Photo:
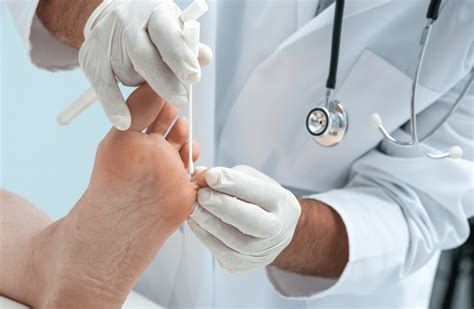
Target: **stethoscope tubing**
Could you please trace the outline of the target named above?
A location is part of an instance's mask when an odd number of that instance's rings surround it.
[[[416,71],[412,86],[410,105],[410,113],[411,141],[400,141],[393,137],[385,128],[382,124],[382,120],[378,114],[374,114],[371,120],[379,130],[387,141],[395,145],[403,147],[415,147],[419,153],[426,157],[434,159],[440,159],[449,157],[454,158],[459,158],[462,154],[462,150],[459,146],[455,146],[445,152],[439,151],[435,153],[425,150],[425,146],[421,143],[430,137],[443,126],[460,104],[462,100],[473,86],[474,80],[474,68],[471,68],[470,77],[460,94],[444,117],[424,136],[419,140],[418,135],[416,108],[417,97],[421,72],[423,67],[426,51],[430,41],[433,24],[438,18],[446,3],[442,3],[442,0],[431,0],[426,16],[428,22],[423,31],[420,43],[421,44]],[[334,146],[341,141],[344,136],[343,132],[338,140],[330,143],[322,143],[321,140],[333,130],[328,126],[320,133],[316,134],[312,131],[309,123],[312,115],[316,110],[319,112],[323,111],[326,115],[328,124],[331,116],[326,113],[338,113],[334,110],[328,108],[333,105],[332,93],[335,88],[336,84],[337,69],[339,57],[340,42],[341,38],[344,6],[344,0],[336,0],[335,6],[334,21],[332,37],[330,67],[326,87],[326,99],[325,101],[326,109],[319,107],[311,110],[306,119],[307,129],[317,143],[323,146]],[[336,128],[336,133],[342,130],[346,130],[347,126],[343,128]],[[345,114],[341,116],[348,117]],[[347,118],[343,119],[347,122]]]

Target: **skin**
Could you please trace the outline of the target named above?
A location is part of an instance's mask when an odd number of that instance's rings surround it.
[[[132,131],[121,132],[113,128],[99,145],[91,178],[87,190],[69,213],[63,218],[54,222],[31,204],[6,191],[1,191],[1,233],[0,294],[4,295],[34,307],[57,308],[81,308],[86,307],[117,308],[121,306],[136,280],[149,264],[167,238],[189,215],[196,197],[197,185],[188,180],[183,162],[187,162],[187,120],[180,118],[166,139],[163,134],[176,115],[176,109],[164,103],[148,86],[144,84],[127,99],[132,115]],[[195,143],[194,160],[200,151]],[[141,133],[146,127],[148,132]]]
[[[75,48],[79,48],[84,40],[84,35],[83,30],[89,16],[102,1],[103,0],[76,0],[72,1],[56,0],[40,0],[36,12],[38,17],[45,27],[57,38],[61,41]]]
[[[284,249],[272,264],[272,265],[288,271],[306,275],[310,275],[331,278],[338,278],[342,273],[348,261],[349,255],[349,246],[347,232],[344,224],[338,213],[329,206],[318,201],[300,198],[301,214],[292,240],[288,247]]]

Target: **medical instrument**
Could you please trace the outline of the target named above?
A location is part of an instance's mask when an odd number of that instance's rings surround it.
[[[330,68],[326,84],[326,93],[324,106],[320,106],[313,109],[308,113],[306,120],[307,129],[317,143],[322,146],[329,147],[337,145],[344,137],[348,128],[348,116],[342,104],[336,100],[332,100],[332,94],[336,85],[338,62],[343,19],[344,5],[345,0],[336,0],[335,5],[334,23],[333,28],[331,50]]]
[[[67,125],[86,109],[91,106],[98,100],[97,95],[92,87],[80,96],[63,111],[57,116],[57,122],[61,125]],[[189,21],[198,19],[201,16],[208,10],[208,6],[205,0],[194,0],[191,4],[182,11],[180,18],[183,23],[185,23]],[[127,127],[122,129],[128,129]]]
[[[343,139],[348,127],[348,116],[341,103],[332,99],[332,93],[335,89],[342,25],[344,5],[344,0],[336,0],[334,23],[332,38],[331,60],[326,93],[325,106],[312,109],[307,116],[306,121],[306,125],[307,129],[317,143],[322,146],[331,147],[336,145]],[[369,124],[380,130],[386,140],[396,145],[404,147],[414,147],[423,155],[429,158],[435,159],[448,158],[460,158],[462,155],[462,149],[458,146],[453,146],[447,151],[443,152],[433,153],[423,148],[421,143],[436,132],[449,118],[473,85],[474,75],[474,68],[470,73],[470,77],[465,86],[449,111],[433,129],[421,138],[418,137],[416,117],[416,98],[419,86],[419,79],[424,60],[425,53],[431,36],[432,26],[437,19],[442,9],[442,0],[431,0],[426,16],[428,22],[423,31],[420,42],[421,46],[414,80],[412,84],[412,89],[410,109],[411,141],[399,141],[392,136],[384,127],[380,115],[376,114],[372,114],[369,118]]]
[[[386,140],[395,145],[403,147],[415,147],[420,153],[429,158],[436,159],[440,159],[449,157],[454,159],[462,157],[463,151],[460,146],[453,146],[449,149],[443,152],[438,150],[437,154],[424,149],[420,142],[422,142],[431,136],[443,125],[460,104],[462,100],[469,91],[473,85],[474,75],[474,69],[471,69],[470,76],[465,86],[456,100],[450,109],[446,114],[423,138],[419,138],[417,130],[416,103],[416,98],[419,82],[420,75],[427,46],[431,36],[432,25],[438,16],[437,12],[434,16],[427,15],[429,19],[428,23],[424,29],[420,42],[422,46],[419,56],[415,77],[412,85],[412,89],[410,109],[411,141],[400,141],[396,139],[384,128],[382,120],[379,114],[375,113],[369,117],[369,124],[376,128],[378,128]]]
[[[193,94],[193,87],[191,82],[188,87],[188,112],[189,126],[188,149],[188,174],[191,175],[194,173],[193,152]],[[196,56],[197,57],[199,52],[200,30],[200,23],[194,20],[189,20],[184,23],[184,37],[189,47]]]

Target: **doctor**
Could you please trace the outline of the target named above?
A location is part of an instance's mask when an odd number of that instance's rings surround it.
[[[446,124],[428,140],[430,146],[443,149],[455,144],[463,146],[464,156],[461,160],[427,160],[411,149],[399,148],[383,141],[379,134],[367,125],[367,118],[374,112],[381,113],[389,130],[401,139],[409,137],[409,105],[412,77],[416,66],[421,30],[424,26],[427,1],[356,0],[346,4],[339,71],[338,99],[344,102],[352,121],[345,140],[335,148],[323,148],[316,145],[304,126],[306,112],[322,100],[329,59],[334,5],[329,1],[241,1],[212,2],[209,15],[203,22],[203,29],[208,29],[207,38],[216,54],[216,62],[200,85],[198,107],[217,101],[213,127],[204,135],[212,139],[202,142],[204,153],[213,144],[215,156],[207,163],[220,166],[251,165],[231,168],[211,168],[205,175],[208,186],[198,192],[199,205],[188,221],[167,243],[135,288],[164,306],[235,306],[342,307],[427,306],[440,251],[461,245],[469,234],[468,218],[474,215],[473,184],[474,155],[473,96],[471,92]],[[434,28],[422,75],[419,96],[418,124],[421,132],[428,132],[448,110],[462,88],[473,65],[473,5],[469,0],[447,1]],[[53,39],[40,22],[30,23],[35,20],[36,0],[16,13],[34,62],[42,67],[57,68],[54,61],[43,55],[56,52],[67,65],[76,65],[77,50],[55,41],[57,49],[34,43]],[[112,69],[117,78],[130,85],[120,77],[121,71]],[[109,110],[117,110],[113,101]]]

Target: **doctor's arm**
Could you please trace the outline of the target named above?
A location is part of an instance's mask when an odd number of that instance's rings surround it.
[[[307,239],[306,245],[298,235],[315,232],[321,220],[313,216],[313,221],[306,230],[299,223],[293,241],[267,270],[268,277],[278,291],[286,296],[305,297],[344,294],[372,294],[389,285],[398,283],[424,267],[429,270],[440,251],[457,247],[465,241],[470,234],[468,219],[474,216],[474,93],[472,89],[449,119],[423,146],[432,152],[448,149],[455,145],[460,145],[465,153],[461,159],[434,160],[423,157],[413,148],[400,148],[385,141],[355,162],[347,185],[339,189],[306,197],[315,205],[323,203],[330,206],[340,216],[347,234],[348,261],[339,277],[329,285],[321,287],[323,273],[319,269],[315,272],[301,271],[293,261],[299,258],[302,266],[314,263],[310,253],[302,248],[318,242]],[[425,60],[424,72],[421,85],[444,95],[417,115],[419,137],[427,134],[450,109],[468,80],[467,76],[473,68],[472,15],[468,6],[473,3],[462,1],[451,4],[453,16],[445,26],[440,26],[432,36],[430,49]],[[408,124],[392,133],[400,140],[410,140],[411,129]],[[313,255],[326,254],[314,246]]]
[[[311,196],[312,204],[317,207],[324,202],[336,211],[342,219],[347,233],[347,246],[349,258],[340,276],[330,276],[338,279],[332,289],[326,292],[334,294],[365,294],[374,292],[379,288],[404,278],[426,265],[439,251],[457,247],[465,241],[469,234],[468,218],[473,217],[473,170],[472,155],[469,160],[429,161],[423,158],[401,158],[374,151],[355,164],[351,182],[345,188]],[[298,224],[293,241],[280,255],[267,270],[271,281],[282,294],[289,296],[312,296],[322,291],[318,288],[302,293],[295,288],[295,283],[310,285],[311,276],[324,277],[329,274],[318,267],[319,255],[327,255],[332,256],[337,264],[337,256],[331,255],[331,250],[318,245],[318,236],[311,239],[311,233],[317,233],[323,219],[315,216],[307,226]],[[293,273],[298,273],[306,276],[289,276],[280,269]],[[333,246],[345,238],[341,233],[340,239],[334,239]]]
[[[75,48],[79,49],[84,40],[84,32],[83,30],[89,17],[94,10],[103,0],[81,0],[77,1],[49,0],[40,0],[36,12],[39,19],[49,32],[59,40]]]
[[[474,97],[472,92],[447,123],[429,140],[429,144],[443,150],[453,145],[460,145],[464,150],[464,157],[460,159],[432,160],[422,157],[414,150],[402,149],[386,143],[361,158],[354,164],[349,182],[346,187],[308,197],[316,208],[322,203],[329,205],[341,218],[346,229],[349,258],[340,277],[327,293],[340,294],[365,294],[370,293],[387,284],[404,278],[426,265],[439,251],[457,247],[465,241],[470,234],[468,219],[474,215],[474,131],[472,126]],[[304,270],[300,269],[301,265],[317,265],[318,258],[311,257],[327,253],[317,246],[318,235],[312,241],[307,234],[318,233],[318,226],[324,221],[315,215],[306,229],[299,222],[293,241],[281,254],[268,269],[269,277],[280,292],[289,296],[311,296],[321,292],[317,289],[303,293],[294,288],[295,283],[310,285],[311,277],[286,275],[281,269],[305,275],[320,276],[328,275],[315,268]],[[436,115],[445,114],[456,95],[451,92],[444,96],[419,116],[421,130],[430,130]],[[409,128],[395,132],[403,139],[407,139]],[[304,248],[314,246],[312,253]]]
[[[251,167],[242,165],[231,168],[215,167],[195,176],[195,180],[201,188],[198,193],[198,204],[188,220],[188,224],[197,237],[209,248],[224,268],[233,273],[243,273],[269,264],[273,262],[283,268],[308,275],[316,274],[328,277],[337,277],[343,270],[348,258],[348,245],[345,227],[338,213],[325,204],[309,199],[298,199],[272,179]]]
[[[266,265],[269,278],[279,292],[287,296],[306,297],[334,294],[366,294],[386,285],[405,278],[427,264],[439,251],[460,246],[469,236],[468,218],[474,216],[474,131],[472,125],[474,96],[470,94],[442,128],[429,139],[429,144],[444,150],[454,144],[460,145],[464,151],[463,159],[428,160],[412,149],[401,148],[385,143],[363,156],[353,165],[350,180],[344,188],[297,199],[273,180],[250,167],[240,166],[230,169],[217,167],[207,170],[204,176],[209,187],[198,190],[198,205],[188,221],[195,234],[213,253],[225,269],[235,273],[246,272]],[[444,115],[456,97],[451,91],[418,116],[420,131],[429,132],[437,115]],[[409,138],[408,127],[395,132],[403,140]],[[320,281],[332,283],[330,287],[315,281],[323,278],[338,279]]]
[[[291,242],[277,257],[271,265],[287,271],[308,275],[319,276],[329,278],[336,278],[340,276],[348,262],[349,246],[346,228],[339,214],[332,208],[326,204],[313,199],[300,198],[301,213]]]
[[[0,294],[34,307],[52,308],[61,307],[96,307],[105,308],[120,307],[136,280],[152,260],[165,240],[188,217],[196,197],[196,185],[190,182],[186,176],[188,125],[186,118],[178,118],[167,136],[163,136],[177,115],[177,109],[164,102],[148,85],[143,85],[127,99],[133,118],[132,129],[124,133],[113,128],[102,141],[98,147],[93,171],[86,191],[67,215],[54,222],[37,208],[17,196],[5,191],[0,191],[0,279]],[[193,159],[197,158],[200,148],[195,144]]]

